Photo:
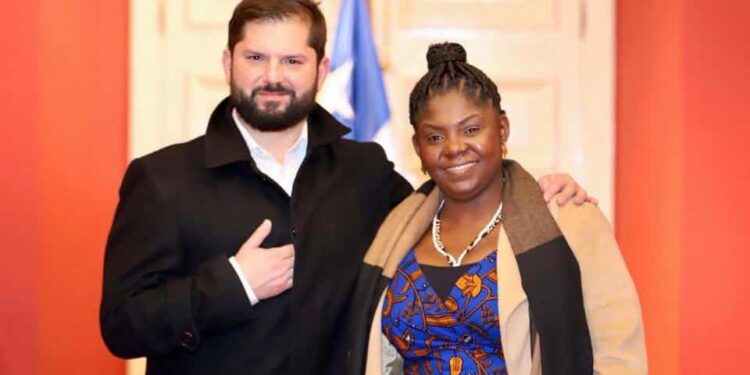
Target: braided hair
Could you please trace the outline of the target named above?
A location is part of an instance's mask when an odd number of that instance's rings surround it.
[[[481,106],[489,101],[492,105],[501,115],[506,113],[500,106],[501,99],[497,87],[481,70],[467,63],[466,51],[460,44],[448,42],[434,44],[430,46],[426,55],[428,66],[428,71],[417,83],[410,94],[409,107],[410,124],[416,126],[418,117],[429,99],[433,96],[441,94],[454,90],[459,90],[469,99],[474,101]]]

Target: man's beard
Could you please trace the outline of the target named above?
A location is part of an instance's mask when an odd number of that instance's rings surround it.
[[[241,89],[232,82],[231,87],[231,100],[239,114],[248,125],[260,131],[276,132],[288,129],[296,125],[306,118],[315,105],[315,98],[317,91],[315,86],[304,92],[298,97],[294,91],[283,86],[279,83],[266,85],[254,89],[248,97]],[[283,93],[289,96],[289,104],[282,110],[283,102],[267,102],[262,109],[256,100],[260,91]]]

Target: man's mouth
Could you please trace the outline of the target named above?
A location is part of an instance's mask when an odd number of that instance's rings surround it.
[[[276,98],[281,97],[288,96],[291,94],[285,91],[267,91],[263,90],[258,92],[258,95],[263,97],[270,98]]]
[[[267,85],[262,87],[256,88],[253,94],[261,97],[265,99],[276,99],[286,97],[291,97],[295,92],[279,84],[277,85]]]

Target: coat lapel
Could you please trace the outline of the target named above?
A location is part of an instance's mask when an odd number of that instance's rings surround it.
[[[499,322],[501,333],[503,349],[505,355],[506,365],[509,374],[514,375],[521,374],[526,375],[531,372],[531,364],[529,307],[527,297],[522,286],[520,272],[514,252],[511,246],[504,226],[501,226],[498,238],[497,252],[498,256],[497,268],[498,276],[498,288]]]

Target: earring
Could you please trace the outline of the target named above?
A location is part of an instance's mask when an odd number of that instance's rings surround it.
[[[506,143],[503,143],[501,146],[502,157],[505,158],[507,156],[508,150]]]

